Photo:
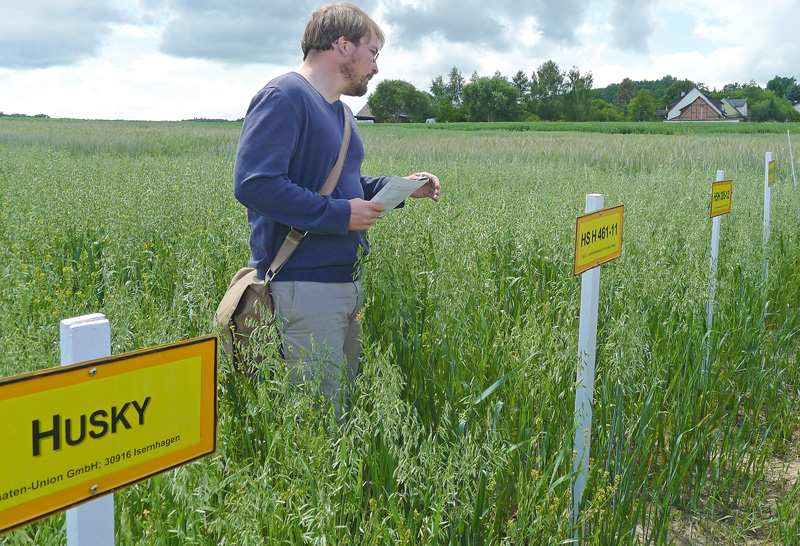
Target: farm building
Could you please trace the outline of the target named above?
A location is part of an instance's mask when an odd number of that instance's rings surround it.
[[[741,121],[748,118],[748,108],[747,99],[731,99],[727,98],[720,100],[709,97],[696,88],[694,88],[671,104],[666,116],[666,121]]]
[[[356,121],[359,123],[382,123],[388,120],[377,120],[375,116],[372,112],[368,104],[365,104],[355,115]],[[405,123],[410,121],[410,117],[402,112],[393,116],[394,119],[388,121],[396,123]]]
[[[375,119],[370,109],[368,104],[365,104],[355,115],[356,121],[359,123],[374,123]]]

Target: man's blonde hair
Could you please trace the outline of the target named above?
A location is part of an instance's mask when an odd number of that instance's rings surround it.
[[[356,44],[360,44],[361,39],[373,32],[378,39],[378,48],[382,48],[386,37],[378,26],[363,10],[349,3],[326,4],[313,13],[306,27],[301,43],[304,61],[312,50],[324,51],[333,49],[334,42],[342,36]]]

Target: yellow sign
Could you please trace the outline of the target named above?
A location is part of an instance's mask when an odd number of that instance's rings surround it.
[[[212,453],[216,447],[217,405],[216,336],[208,336],[175,344],[28,374],[0,380],[0,414],[4,418],[0,436],[0,534],[97,496],[117,490]]]
[[[587,214],[577,219],[576,228],[574,275],[578,275],[588,270],[619,257],[622,250],[623,206],[619,206]]]
[[[771,160],[769,163],[768,170],[768,186],[771,187],[775,182],[775,160]]]
[[[717,216],[730,213],[731,209],[732,180],[714,182],[712,186],[711,217]]]

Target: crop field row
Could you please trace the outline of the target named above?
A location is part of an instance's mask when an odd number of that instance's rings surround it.
[[[355,407],[341,426],[310,386],[302,393],[289,385],[273,347],[265,347],[272,379],[257,383],[237,373],[220,357],[218,450],[213,455],[115,494],[118,545],[405,544],[556,544],[572,537],[570,505],[580,282],[572,273],[575,227],[588,193],[604,193],[606,206],[625,205],[623,256],[602,268],[590,470],[581,518],[589,544],[794,544],[800,533],[800,438],[798,342],[800,331],[800,195],[792,178],[786,132],[753,131],[730,133],[699,129],[672,135],[494,129],[471,131],[442,127],[360,126],[366,149],[365,174],[437,173],[442,182],[442,202],[416,201],[380,220],[369,232],[371,252],[364,262],[364,360]],[[232,274],[248,260],[246,212],[232,197],[232,167],[240,125],[232,123],[91,122],[0,118],[0,377],[56,366],[59,359],[58,320],[99,311],[109,317],[115,354],[210,334],[214,310]],[[723,217],[713,331],[706,331],[711,225],[709,214],[711,185],[719,168],[733,181],[733,212]],[[55,546],[66,542],[62,513],[0,537],[0,545]],[[763,246],[764,153],[774,152],[777,164],[769,242]],[[704,350],[710,346],[709,370],[703,374]]]

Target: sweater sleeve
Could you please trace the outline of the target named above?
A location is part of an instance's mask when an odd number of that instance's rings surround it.
[[[266,88],[253,99],[244,121],[237,152],[234,173],[234,197],[250,210],[280,223],[319,234],[333,234],[346,235],[349,229],[350,205],[347,200],[324,196],[289,178],[289,166],[298,146],[303,119],[296,105],[277,88]]]
[[[365,200],[371,200],[380,190],[383,186],[392,177],[379,177],[375,178],[362,175],[361,180],[362,187],[365,195]],[[394,209],[403,209],[405,205],[405,201],[401,201]]]
[[[389,177],[378,177],[376,178],[363,175],[361,177],[361,183],[363,190],[365,200],[371,200],[378,192],[388,180]]]

